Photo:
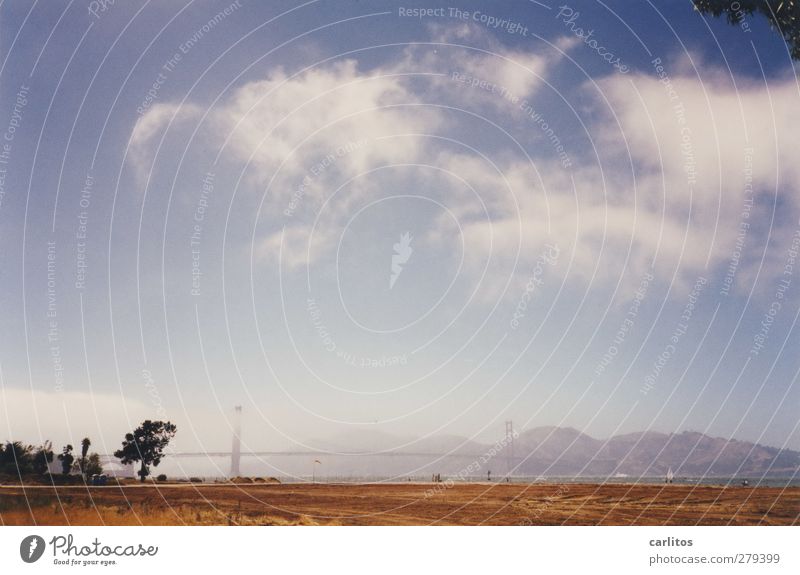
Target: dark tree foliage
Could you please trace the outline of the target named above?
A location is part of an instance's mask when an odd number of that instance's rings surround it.
[[[0,443],[0,474],[9,475],[20,477],[34,474],[41,475],[49,472],[49,465],[55,459],[51,441],[46,441],[41,446],[36,447],[18,442],[12,442]],[[62,466],[62,473],[69,474],[71,470],[83,468],[88,475],[104,473],[98,453],[92,453],[87,456],[82,453],[82,458],[76,461],[72,453],[73,449],[72,445],[66,445],[57,458]]]
[[[62,468],[62,472],[64,475],[68,475],[72,469],[74,461],[74,456],[72,455],[73,447],[70,443],[63,448],[62,453],[58,455],[58,459],[61,463]]]
[[[41,475],[47,473],[49,469],[49,463],[53,462],[54,454],[52,450],[52,445],[50,441],[47,441],[33,453],[32,460],[32,468],[34,473]]]
[[[17,476],[29,474],[33,471],[33,465],[32,446],[26,446],[20,442],[7,442],[0,450],[0,473]]]
[[[693,0],[695,8],[700,12],[718,17],[724,14],[730,24],[739,24],[743,16],[758,13],[767,18],[772,28],[776,29],[784,38],[789,47],[792,58],[800,60],[800,0]]]
[[[87,476],[98,475],[103,474],[103,468],[100,462],[100,457],[98,453],[94,452],[88,456],[87,462],[85,468],[85,472]]]
[[[127,433],[120,450],[115,451],[114,456],[120,459],[122,464],[141,462],[141,467],[138,473],[142,482],[150,472],[149,465],[158,466],[163,456],[163,451],[174,436],[177,429],[175,425],[168,422],[146,420],[132,433]]]
[[[86,467],[87,468],[88,461],[87,457],[89,448],[91,444],[91,440],[87,437],[82,440],[81,445],[81,456],[78,460],[78,468],[81,474],[84,475],[87,473]]]

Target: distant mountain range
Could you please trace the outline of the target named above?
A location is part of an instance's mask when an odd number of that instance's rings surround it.
[[[698,432],[685,432],[677,434],[667,434],[655,432],[641,432],[616,436],[606,440],[595,439],[571,428],[538,428],[522,433],[515,442],[515,453],[525,458],[518,469],[524,474],[596,475],[623,474],[633,476],[662,476],[671,468],[677,476],[731,476],[750,475],[791,476],[800,470],[800,452],[779,449],[741,441],[710,437]]]
[[[668,434],[647,431],[616,436],[606,440],[596,439],[572,428],[540,427],[523,432],[514,439],[512,460],[511,450],[502,443],[487,445],[454,436],[438,436],[417,440],[405,440],[384,434],[359,432],[315,443],[320,449],[337,452],[341,455],[324,455],[327,474],[378,476],[439,473],[450,475],[462,473],[477,477],[484,476],[490,469],[495,477],[506,474],[510,462],[515,469],[513,475],[538,476],[664,476],[670,468],[676,476],[699,477],[789,477],[800,473],[800,452],[780,449],[742,441],[711,437],[695,432]]]

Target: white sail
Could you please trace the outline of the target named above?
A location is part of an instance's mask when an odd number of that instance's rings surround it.
[[[674,477],[673,471],[672,470],[669,466],[666,477],[666,481],[669,483],[671,483]]]

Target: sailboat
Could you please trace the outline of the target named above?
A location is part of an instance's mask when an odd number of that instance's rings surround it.
[[[671,484],[673,481],[674,475],[672,470],[670,466],[667,471],[665,483]]]

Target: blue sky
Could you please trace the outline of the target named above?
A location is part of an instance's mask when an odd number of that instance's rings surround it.
[[[800,119],[796,73],[781,39],[759,18],[734,26],[693,13],[690,2],[629,3],[459,2],[460,18],[445,4],[378,2],[125,2],[90,13],[88,2],[5,2],[0,5],[0,131],[8,144],[0,208],[2,401],[3,435],[35,442],[68,434],[100,436],[113,448],[124,430],[155,411],[179,423],[181,447],[226,448],[233,404],[244,405],[246,442],[252,448],[280,447],[359,429],[419,437],[449,432],[486,441],[501,436],[506,418],[522,429],[545,425],[572,426],[598,437],[648,429],[667,432],[687,429],[800,449],[797,329],[800,278],[792,267],[800,227],[799,180],[792,128]]]

